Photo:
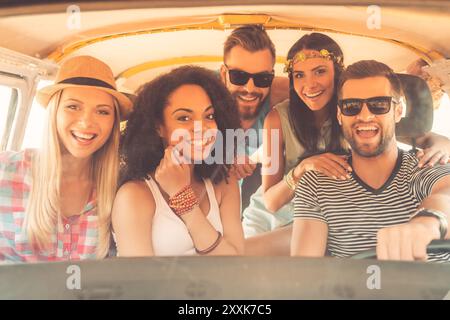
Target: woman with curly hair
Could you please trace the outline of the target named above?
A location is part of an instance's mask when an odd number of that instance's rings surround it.
[[[225,130],[239,128],[239,120],[234,103],[227,90],[213,72],[200,67],[184,66],[158,77],[141,88],[136,101],[135,108],[127,124],[121,145],[122,159],[124,164],[123,183],[118,192],[114,203],[112,217],[118,252],[119,256],[168,256],[201,254],[220,255],[243,254],[243,233],[240,218],[240,197],[237,181],[228,176],[225,158],[233,146],[225,138]]]

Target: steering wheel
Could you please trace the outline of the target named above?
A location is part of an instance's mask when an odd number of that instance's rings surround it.
[[[435,240],[431,241],[427,248],[427,253],[435,253],[443,251],[450,251],[450,240]],[[353,259],[376,259],[377,257],[375,248],[370,250],[367,250],[354,255],[349,258]]]

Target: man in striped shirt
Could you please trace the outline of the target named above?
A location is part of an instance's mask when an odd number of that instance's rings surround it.
[[[427,255],[426,248],[431,241],[437,239],[449,239],[448,223],[450,215],[450,164],[419,168],[417,156],[398,149],[395,134],[395,123],[400,121],[404,100],[399,79],[389,67],[381,63],[372,60],[358,62],[348,67],[342,74],[338,88],[339,106],[337,115],[345,138],[350,145],[352,150],[349,162],[352,168],[351,179],[341,180],[330,178],[318,172],[310,171],[304,174],[297,187],[294,202],[294,223],[291,244],[291,255],[300,256],[323,256],[327,248],[333,257],[348,257],[363,251],[376,248],[378,258],[385,260],[413,260],[450,261],[450,252],[435,253]]]

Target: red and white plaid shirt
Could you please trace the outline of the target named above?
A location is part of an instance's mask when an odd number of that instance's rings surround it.
[[[32,181],[31,166],[35,150],[26,150],[19,152],[0,152],[0,263],[36,262],[90,259],[94,259],[98,240],[98,231],[95,192],[81,213],[82,214],[68,218],[61,218],[61,223],[56,227],[57,231],[52,237],[52,250],[46,251],[37,251],[31,247],[27,235],[23,228],[24,219],[26,214],[25,210],[29,196]]]

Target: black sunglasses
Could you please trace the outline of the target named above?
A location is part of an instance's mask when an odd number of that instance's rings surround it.
[[[338,101],[338,105],[342,114],[345,116],[354,116],[360,113],[365,102],[369,110],[372,114],[379,115],[385,114],[389,112],[393,101],[396,104],[400,103],[391,96],[379,96],[377,97],[373,97],[366,99],[351,98],[347,99],[342,99]]]
[[[274,78],[274,72],[263,72],[254,74],[239,70],[234,69],[230,69],[225,63],[224,65],[228,70],[230,81],[233,85],[242,86],[248,83],[249,79],[252,78],[255,86],[261,88],[265,88],[270,87]]]

